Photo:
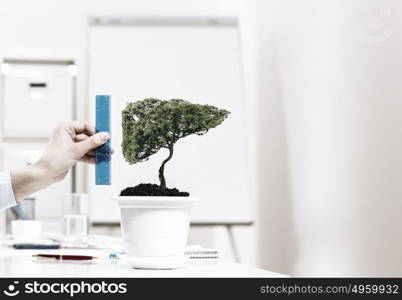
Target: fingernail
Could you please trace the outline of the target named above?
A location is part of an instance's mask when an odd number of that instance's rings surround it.
[[[104,141],[108,140],[109,136],[110,135],[106,132],[102,132],[101,134],[100,132],[100,137],[102,141]]]

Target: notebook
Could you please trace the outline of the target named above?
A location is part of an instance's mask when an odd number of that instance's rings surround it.
[[[205,248],[199,245],[192,245],[185,248],[185,255],[191,259],[215,259],[219,258],[219,254],[217,249],[215,249]]]

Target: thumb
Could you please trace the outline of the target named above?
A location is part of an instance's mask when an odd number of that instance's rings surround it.
[[[102,145],[108,141],[109,139],[109,134],[106,132],[99,132],[82,141],[75,144],[79,155],[81,157],[91,150],[96,148]]]

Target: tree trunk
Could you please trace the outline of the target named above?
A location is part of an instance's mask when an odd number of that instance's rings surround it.
[[[159,170],[159,174],[160,186],[161,189],[166,189],[166,183],[164,175],[164,168],[166,163],[172,158],[173,154],[173,147],[170,147],[169,150],[169,156],[163,161],[161,166]]]

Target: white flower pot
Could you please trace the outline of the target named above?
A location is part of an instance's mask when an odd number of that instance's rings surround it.
[[[181,267],[185,261],[184,252],[187,242],[190,221],[189,220],[191,205],[199,199],[192,197],[172,197],[130,196],[116,197],[121,211],[121,224],[123,237],[128,259],[134,268],[155,269],[172,269]]]

